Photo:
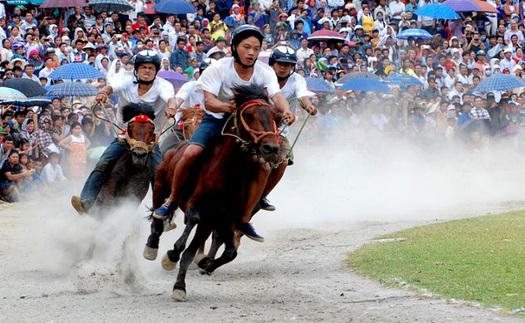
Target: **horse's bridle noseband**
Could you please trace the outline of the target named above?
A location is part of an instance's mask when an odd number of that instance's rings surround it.
[[[251,129],[245,120],[243,114],[246,109],[253,106],[264,106],[269,108],[271,107],[269,103],[261,99],[252,99],[254,100],[249,100],[245,102],[239,107],[237,111],[240,111],[239,118],[242,125],[248,133],[252,136],[254,144],[258,144],[264,137],[272,135],[277,137],[280,133],[277,127],[275,120],[273,120],[273,131],[258,131]],[[237,131],[237,135],[240,137],[239,131],[240,130],[237,124],[237,118],[234,117],[235,127]]]
[[[129,145],[130,146],[129,150],[133,152],[134,150],[139,149],[143,149],[147,151],[148,153],[153,151],[156,144],[157,144],[158,140],[158,137],[155,133],[155,141],[149,144],[147,144],[144,142],[129,137],[129,131],[125,131],[125,139]],[[143,114],[141,114],[133,118],[128,121],[128,125],[134,122],[147,123],[145,122],[150,123],[155,126],[155,123],[150,118]]]

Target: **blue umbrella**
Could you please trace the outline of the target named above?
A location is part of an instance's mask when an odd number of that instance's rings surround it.
[[[52,80],[76,80],[83,79],[98,78],[103,77],[103,74],[95,68],[87,64],[83,63],[69,63],[61,66],[55,69],[49,76]]]
[[[438,19],[445,19],[452,20],[461,19],[461,16],[455,11],[451,8],[442,4],[436,4],[428,4],[416,10],[415,13],[419,16],[424,16],[433,18]]]
[[[161,13],[174,14],[181,14],[196,13],[196,8],[190,2],[183,0],[163,0],[154,6],[154,10]]]
[[[310,91],[318,93],[334,93],[335,89],[327,83],[324,79],[320,78],[314,78],[308,77],[310,78],[305,78],[305,80],[307,84],[307,89]]]
[[[357,78],[355,79],[351,79],[341,86],[341,90],[352,90],[366,92],[384,92],[386,93],[391,91],[386,84],[382,81],[371,78]]]
[[[85,83],[75,82],[68,82],[60,84],[54,85],[46,95],[51,96],[59,97],[70,96],[94,96],[98,94],[99,90],[91,85]]]
[[[421,29],[406,29],[397,35],[398,40],[399,39],[403,39],[405,40],[411,37],[417,39],[429,40],[433,39],[433,37],[430,33],[425,30]]]
[[[406,74],[401,74],[397,73],[399,74],[392,74],[388,76],[385,80],[386,83],[394,85],[415,86],[422,86],[424,85],[420,80],[413,76]]]
[[[514,88],[525,87],[525,81],[515,76],[508,74],[495,74],[480,82],[474,90],[480,92],[502,91],[506,91]]]
[[[377,80],[381,80],[381,78],[377,75],[370,72],[353,72],[345,75],[336,81],[335,84],[337,86],[341,86],[351,79],[362,78],[372,78]]]

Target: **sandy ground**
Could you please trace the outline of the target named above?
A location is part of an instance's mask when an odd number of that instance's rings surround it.
[[[188,302],[174,302],[170,296],[177,272],[163,272],[159,260],[150,262],[140,256],[149,230],[144,207],[136,210],[123,205],[100,221],[77,216],[68,204],[70,190],[60,195],[14,205],[0,204],[0,322],[11,322],[253,322],[317,321],[342,322],[522,322],[517,316],[500,316],[495,309],[485,309],[461,301],[441,299],[423,292],[417,293],[402,289],[389,289],[353,273],[343,264],[347,253],[383,234],[414,226],[508,210],[525,208],[523,197],[523,157],[514,153],[477,154],[442,151],[438,153],[413,149],[402,146],[364,144],[353,137],[334,140],[324,147],[304,139],[297,151],[295,163],[270,199],[279,208],[275,213],[264,212],[255,216],[254,225],[266,239],[264,244],[244,240],[235,261],[219,269],[211,276],[202,276],[193,268],[187,276]],[[161,253],[165,252],[180,234],[181,227],[162,236]],[[96,246],[92,257],[86,259],[86,251],[93,242]]]

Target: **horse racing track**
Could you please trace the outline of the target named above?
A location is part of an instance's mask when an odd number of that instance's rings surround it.
[[[238,257],[209,276],[200,275],[195,265],[187,274],[188,301],[180,304],[170,297],[177,271],[166,272],[161,268],[160,257],[153,262],[142,259],[142,250],[150,229],[144,205],[137,210],[123,205],[98,221],[89,216],[81,217],[68,205],[69,196],[54,196],[22,203],[0,205],[0,295],[1,322],[164,322],[171,320],[178,322],[273,322],[295,321],[364,322],[519,322],[519,318],[499,316],[492,311],[457,301],[443,300],[433,296],[401,289],[388,289],[353,273],[343,266],[346,254],[379,235],[431,222],[525,207],[525,202],[508,202],[519,198],[520,177],[486,173],[481,180],[494,182],[492,176],[499,178],[497,189],[505,188],[507,193],[465,205],[457,202],[480,194],[481,184],[475,181],[481,174],[464,174],[468,185],[456,176],[456,186],[470,186],[468,193],[456,192],[454,201],[439,184],[443,176],[431,176],[439,165],[425,161],[425,167],[402,160],[389,159],[396,171],[386,167],[383,159],[376,159],[362,154],[340,153],[334,147],[329,159],[320,159],[326,152],[326,147],[318,151],[313,145],[308,153],[298,150],[295,164],[269,198],[278,207],[276,212],[261,212],[254,217],[254,225],[266,238],[265,244],[243,239]],[[183,223],[178,214],[178,228],[162,236],[159,256],[170,248],[182,231]],[[399,179],[406,179],[419,185],[405,184]],[[416,177],[412,169],[419,166]],[[148,196],[143,204],[149,206]]]

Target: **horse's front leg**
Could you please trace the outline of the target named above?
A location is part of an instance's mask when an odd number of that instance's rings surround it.
[[[164,230],[164,221],[159,219],[153,218],[152,216],[151,223],[151,233],[147,240],[143,253],[143,257],[148,260],[154,260],[157,258],[160,238]]]
[[[160,238],[164,230],[164,221],[153,217],[151,217],[151,233],[147,240],[143,253],[143,258],[150,260],[155,260],[158,254],[158,250]],[[157,172],[157,176],[152,177],[153,199],[153,208],[154,210],[162,205],[165,198],[169,195],[169,190],[167,193],[165,188],[170,188],[169,184],[166,183],[165,179],[167,175],[165,167],[159,167]]]
[[[183,252],[180,264],[180,268],[178,273],[176,282],[174,286],[172,294],[172,298],[178,301],[186,301],[186,288],[185,279],[188,267],[191,263],[194,258],[197,251],[205,242],[211,233],[211,227],[204,223],[200,223],[197,227],[195,235],[187,249]]]
[[[183,252],[186,247],[186,244],[189,237],[193,228],[200,222],[200,215],[192,206],[188,211],[187,218],[187,222],[184,230],[180,238],[176,242],[173,249],[168,251],[162,260],[162,266],[165,270],[170,271],[175,269],[176,265],[180,258],[180,254]],[[194,251],[197,252],[198,248]]]

